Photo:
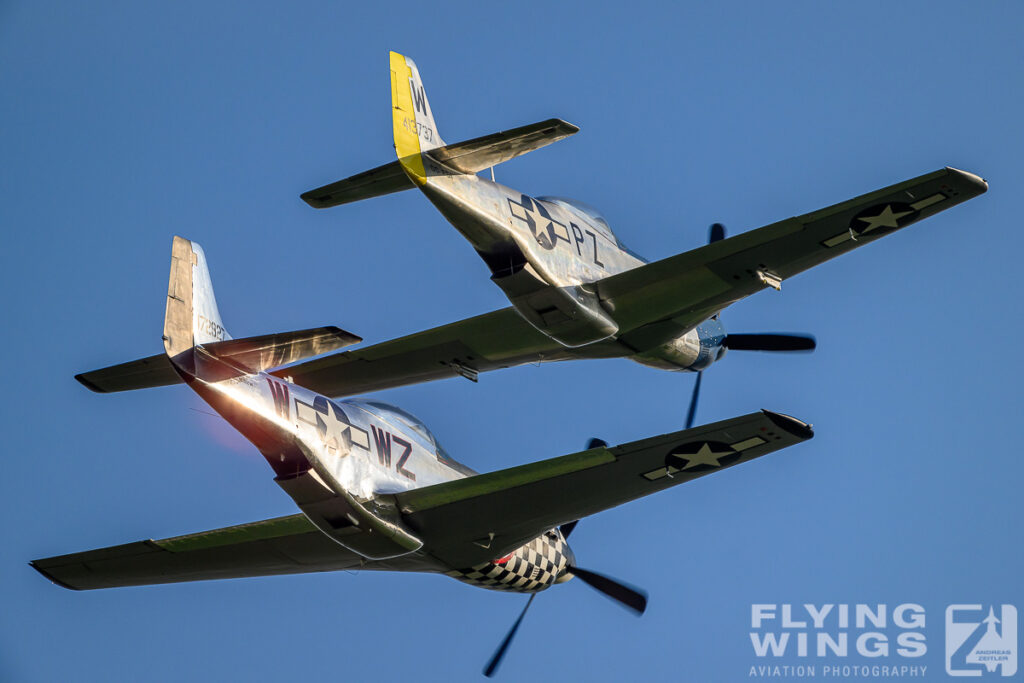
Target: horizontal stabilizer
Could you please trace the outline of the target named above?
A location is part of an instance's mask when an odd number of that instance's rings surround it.
[[[579,131],[578,127],[559,119],[551,119],[544,121],[436,148],[427,152],[431,157],[459,173],[475,173],[570,136]],[[314,208],[327,208],[414,188],[414,184],[402,169],[400,161],[396,161],[304,193],[300,197]]]
[[[251,370],[261,371],[333,351],[363,341],[360,337],[333,326],[329,326],[291,332],[270,334],[207,344],[203,348],[214,356],[238,362]]]
[[[559,119],[551,119],[544,121],[438,148],[428,152],[434,159],[461,173],[475,173],[568,137],[578,132],[579,127]]]
[[[164,352],[156,355],[81,374],[75,375],[75,379],[92,391],[99,393],[108,393],[140,389],[174,384],[183,382]]]
[[[333,351],[362,341],[360,337],[331,326],[290,332],[270,334],[210,343],[203,346],[206,351],[218,357],[235,361],[254,371],[265,370]],[[94,392],[109,393],[175,384],[183,381],[174,369],[165,353],[77,375],[75,379]]]
[[[300,195],[302,199],[314,208],[327,208],[410,189],[415,186],[403,170],[399,162],[395,161],[313,190]]]

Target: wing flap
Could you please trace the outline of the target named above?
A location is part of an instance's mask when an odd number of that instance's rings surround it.
[[[808,424],[787,416],[764,411],[737,418],[609,448],[603,447],[491,473],[396,494],[394,498],[407,524],[421,534],[429,545],[432,554],[455,566],[469,566],[498,557],[548,529],[750,460],[811,438],[813,434]]]
[[[277,518],[155,541],[150,540],[31,561],[31,566],[55,583],[70,589],[79,590],[217,579],[250,577],[352,569],[384,569],[400,571],[432,571],[421,558],[411,556],[380,562],[367,561],[326,537],[301,514]]]

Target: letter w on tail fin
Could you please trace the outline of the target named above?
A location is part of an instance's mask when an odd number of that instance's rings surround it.
[[[428,167],[430,163],[442,164],[448,171],[460,174],[473,174],[574,134],[580,129],[560,119],[551,119],[449,145],[441,139],[419,72],[412,59],[391,51],[390,56],[394,145],[399,160],[304,193],[300,197],[314,208],[325,208],[406,190],[428,183]]]
[[[445,144],[439,134],[415,63],[401,54],[390,52],[394,140],[397,155],[403,168],[413,182],[422,185],[427,181],[422,154]]]

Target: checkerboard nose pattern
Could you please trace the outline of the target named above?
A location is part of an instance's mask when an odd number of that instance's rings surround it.
[[[571,552],[561,533],[549,534],[541,536],[519,548],[507,557],[470,568],[448,571],[446,575],[469,584],[488,589],[513,592],[534,593],[545,589],[557,582],[571,562]]]

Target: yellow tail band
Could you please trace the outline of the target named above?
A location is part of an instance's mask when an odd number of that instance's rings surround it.
[[[426,175],[421,153],[445,145],[437,130],[424,89],[414,62],[400,54],[390,52],[390,65],[392,92],[393,131],[396,153],[403,168],[412,180],[419,185],[426,184]]]

